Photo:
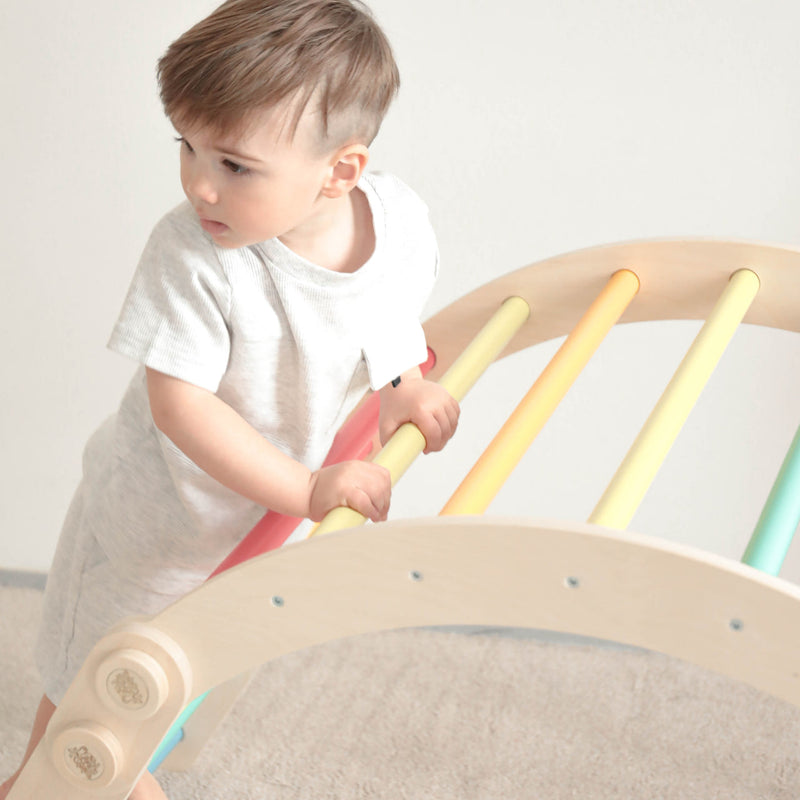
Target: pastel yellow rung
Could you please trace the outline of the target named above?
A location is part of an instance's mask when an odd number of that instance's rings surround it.
[[[511,415],[442,510],[440,514],[480,514],[484,512],[608,333],[632,301],[639,289],[639,278],[629,270],[620,270],[612,275],[604,288],[566,339],[556,354]]]
[[[760,289],[759,277],[748,268],[733,273],[727,286],[625,458],[589,519],[591,523],[624,530],[636,511],[699,396]]]
[[[438,383],[460,402],[480,376],[503,350],[530,315],[530,308],[527,302],[519,297],[510,297],[502,305],[442,377]],[[373,461],[389,469],[393,486],[425,447],[425,439],[415,425],[408,423],[400,427]],[[365,516],[345,507],[332,510],[308,536],[313,536],[360,525],[365,522]]]

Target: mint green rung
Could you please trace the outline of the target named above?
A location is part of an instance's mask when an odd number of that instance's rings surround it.
[[[193,714],[206,697],[208,693],[208,691],[195,699],[187,706],[175,722],[152,757],[148,769],[151,773],[155,771],[182,739],[182,729],[184,725]]]
[[[742,560],[745,563],[772,575],[778,575],[795,532],[800,524],[800,429],[799,427],[768,498]]]

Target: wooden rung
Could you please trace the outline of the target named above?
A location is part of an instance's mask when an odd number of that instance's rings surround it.
[[[527,302],[515,296],[507,298],[438,382],[459,402],[504,349],[527,320],[530,314],[530,308]],[[408,423],[400,427],[373,461],[389,469],[393,486],[425,447],[425,439],[415,425]],[[319,525],[310,533],[310,537],[363,524],[367,520],[364,516],[348,508],[337,508],[328,513]]]
[[[759,290],[760,284],[758,276],[749,269],[734,272],[706,322],[687,353],[589,519],[591,523],[624,530],[636,511],[687,418]]]
[[[550,362],[441,511],[442,515],[459,514],[479,514],[485,511],[608,333],[620,318],[639,290],[639,280],[631,270],[621,270],[613,274],[604,288],[569,335]]]
[[[747,564],[775,576],[779,573],[800,521],[800,427],[796,434],[769,495],[742,560]]]
[[[203,701],[193,712],[183,725],[184,736],[179,745],[173,749],[163,762],[163,768],[172,771],[187,771],[197,759],[201,751],[218,726],[222,722],[252,679],[254,673],[248,671],[210,690],[204,697]]]

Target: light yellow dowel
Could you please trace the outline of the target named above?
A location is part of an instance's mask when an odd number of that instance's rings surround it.
[[[761,281],[752,270],[744,269],[735,272],[622,463],[589,519],[591,523],[624,530],[632,518],[703,389],[759,290]]]
[[[639,280],[631,270],[621,270],[613,274],[604,288],[569,335],[553,358],[511,415],[442,510],[441,514],[479,514],[484,512],[603,340],[638,292]]]
[[[439,384],[460,402],[481,375],[503,350],[530,315],[530,308],[526,301],[519,297],[510,297],[502,305],[441,378]],[[425,447],[425,439],[415,425],[408,423],[400,427],[373,461],[390,470],[393,486]],[[337,508],[328,513],[322,521],[308,536],[313,536],[359,525],[365,523],[365,517],[349,508]]]

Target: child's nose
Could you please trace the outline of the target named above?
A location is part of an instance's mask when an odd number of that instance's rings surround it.
[[[218,192],[212,180],[200,170],[196,170],[189,178],[187,182],[187,190],[194,198],[208,204],[215,204],[218,200]]]

